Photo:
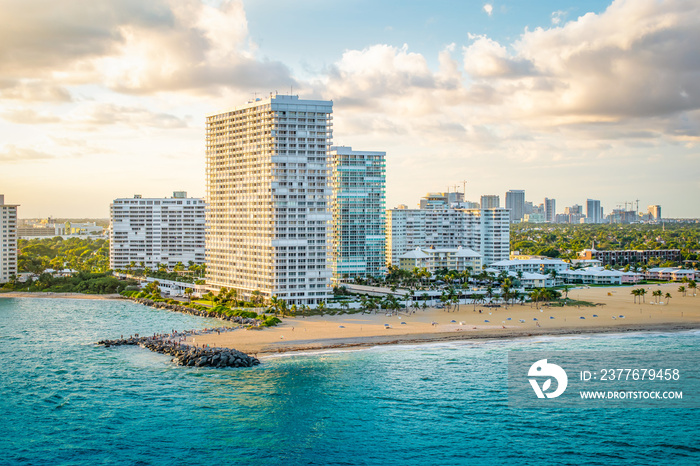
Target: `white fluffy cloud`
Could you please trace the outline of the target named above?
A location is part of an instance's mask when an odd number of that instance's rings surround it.
[[[51,88],[48,97],[67,100],[64,86],[89,83],[100,83],[119,92],[147,93],[187,91],[212,94],[219,93],[222,87],[246,89],[254,85],[266,87],[286,85],[294,82],[287,67],[281,63],[256,59],[254,54],[255,46],[248,39],[247,20],[240,0],[224,1],[218,8],[204,4],[197,0],[112,1],[98,2],[75,0],[61,2],[37,0],[30,10],[23,1],[9,0],[3,4],[0,19],[0,59],[4,65],[0,93],[2,97],[31,98],[31,85]]]

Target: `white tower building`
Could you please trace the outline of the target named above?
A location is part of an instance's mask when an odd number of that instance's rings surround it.
[[[4,283],[8,282],[11,276],[17,274],[17,250],[18,246],[17,213],[17,205],[4,204],[4,195],[0,195],[0,283]]]
[[[268,299],[274,296],[291,304],[316,304],[330,297],[330,270],[327,263],[328,239],[327,224],[331,218],[329,207],[330,197],[328,157],[332,139],[332,101],[300,100],[298,96],[274,95],[227,111],[208,115],[206,119],[206,178],[208,206],[206,244],[207,286],[216,291],[222,287],[234,289],[242,296],[250,298],[256,290]]]
[[[115,199],[110,206],[111,225],[110,230],[110,269],[124,269],[129,267],[132,262],[138,267],[142,265],[155,269],[161,263],[173,268],[179,261],[186,265],[191,261],[197,264],[203,264],[205,259],[205,204],[203,199],[187,198],[185,192],[175,192],[173,198],[143,198],[139,195],[129,198]]]

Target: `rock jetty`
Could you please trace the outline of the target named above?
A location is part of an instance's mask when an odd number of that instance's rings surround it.
[[[152,351],[173,356],[173,362],[180,366],[221,368],[228,367],[250,367],[261,364],[258,359],[236,350],[228,348],[201,348],[151,337],[131,337],[126,339],[108,340],[99,341],[98,344],[107,347],[129,345],[138,345]]]
[[[214,312],[210,313],[209,311],[196,309],[187,306],[172,304],[164,302],[158,302],[145,298],[130,298],[135,302],[158,309],[164,309],[196,316],[217,318],[221,320],[229,321],[245,325],[249,325],[258,326],[262,320],[238,316],[231,316],[221,313]]]

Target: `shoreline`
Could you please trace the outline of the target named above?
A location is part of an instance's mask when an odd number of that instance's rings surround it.
[[[11,291],[9,292],[0,292],[0,298],[36,298],[45,299],[49,298],[54,299],[73,299],[96,300],[111,300],[126,299],[119,294],[87,294],[71,292],[64,293],[56,292],[23,292]]]
[[[446,332],[419,334],[409,334],[390,336],[372,336],[357,338],[336,338],[293,341],[294,345],[281,345],[275,349],[274,345],[263,347],[261,351],[256,354],[261,358],[269,358],[281,355],[294,355],[294,353],[321,353],[327,350],[359,350],[368,349],[380,346],[403,345],[425,345],[444,342],[466,342],[506,341],[521,338],[536,337],[619,334],[630,333],[679,332],[693,330],[700,330],[700,323],[670,323],[645,326],[636,324],[607,327],[570,328],[548,329],[543,328],[518,330],[514,329],[507,329],[503,332],[490,332],[468,333]]]
[[[397,314],[383,311],[378,312],[285,318],[279,326],[256,330],[249,330],[219,335],[198,336],[187,341],[193,344],[235,348],[248,354],[265,355],[334,349],[358,349],[381,345],[392,345],[434,343],[456,341],[481,341],[529,337],[567,335],[571,336],[600,333],[650,332],[700,329],[700,299],[694,296],[680,297],[676,284],[646,286],[648,292],[659,290],[672,295],[672,299],[654,300],[650,299],[640,303],[629,294],[630,288],[609,287],[577,288],[569,291],[569,298],[594,303],[594,307],[576,305],[560,307],[530,304],[493,307],[463,305],[459,308],[437,309],[403,310]]]

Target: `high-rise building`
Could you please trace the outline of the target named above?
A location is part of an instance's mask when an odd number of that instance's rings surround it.
[[[386,236],[385,185],[385,152],[353,151],[351,147],[331,147],[330,158],[332,173],[332,202],[331,245],[330,258],[333,282],[340,282],[350,280],[356,277],[378,276],[386,272],[385,259]]]
[[[5,283],[9,281],[12,276],[17,274],[17,251],[18,247],[17,218],[17,205],[4,204],[4,195],[0,194],[0,283]]]
[[[173,268],[179,261],[186,266],[190,261],[196,264],[203,264],[205,260],[205,203],[203,199],[187,197],[185,192],[175,192],[173,198],[144,198],[138,194],[131,198],[123,198],[115,199],[110,206],[111,223],[110,228],[110,269],[127,269],[133,265],[157,268],[161,263]]]
[[[401,255],[418,248],[448,249],[461,247],[472,249],[482,255],[482,265],[486,266],[493,262],[508,259],[510,254],[510,223],[509,210],[502,208],[480,209],[467,209],[450,207],[445,203],[442,207],[435,205],[425,209],[388,209],[387,214],[387,263],[399,267]]]
[[[500,207],[500,197],[497,195],[481,195],[481,209],[487,209],[496,208]]]
[[[586,223],[592,223],[596,224],[602,222],[602,208],[599,200],[587,199],[586,208]]]
[[[554,199],[544,198],[545,218],[545,222],[550,223],[556,223],[556,200]]]
[[[510,212],[510,219],[511,223],[517,222],[521,222],[525,213],[525,190],[511,190],[506,193],[505,200],[506,205],[505,206]]]
[[[300,100],[298,96],[273,95],[227,111],[208,115],[206,119],[206,137],[207,233],[206,237],[207,285],[214,290],[224,287],[236,290],[243,297],[250,298],[256,290],[267,299],[274,296],[291,304],[317,304],[330,297],[331,272],[327,263],[327,225],[331,219],[328,157],[332,140],[332,101]]]
[[[657,220],[661,220],[661,206],[659,205],[652,205],[648,206],[648,215],[650,219]]]
[[[565,208],[564,213],[567,215],[575,215],[582,214],[582,207],[577,204],[572,205],[574,206],[567,207]]]
[[[462,210],[465,216],[466,246],[482,254],[482,263],[484,267],[496,262],[509,259],[510,255],[510,218],[509,211],[504,208],[495,208]]]
[[[464,202],[464,193],[456,192],[440,192],[436,193],[429,193],[419,201],[420,209],[444,208],[446,206],[462,205]]]

